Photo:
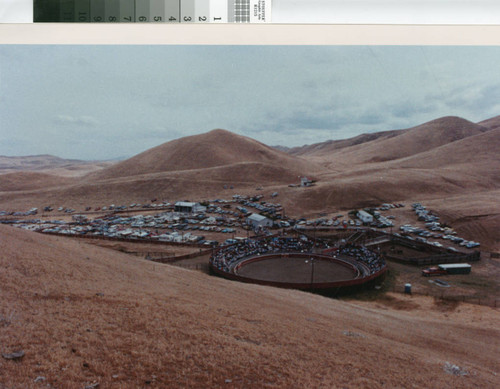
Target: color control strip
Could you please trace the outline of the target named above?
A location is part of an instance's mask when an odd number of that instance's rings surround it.
[[[130,23],[134,22],[141,23],[266,23],[271,22],[271,0],[34,0],[34,22],[94,23]]]

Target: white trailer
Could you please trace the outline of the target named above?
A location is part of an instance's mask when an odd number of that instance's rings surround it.
[[[359,210],[357,214],[358,219],[359,219],[364,223],[372,223],[373,221],[373,216],[369,213],[363,210]]]

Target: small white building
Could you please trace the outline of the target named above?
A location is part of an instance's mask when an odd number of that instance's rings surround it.
[[[270,219],[266,217],[256,213],[250,215],[250,216],[246,218],[246,223],[254,228],[263,227],[270,227],[273,225],[273,221]]]
[[[184,202],[180,201],[175,203],[174,207],[174,211],[176,212],[189,213],[197,213],[204,212],[206,211],[206,207],[194,202]]]
[[[301,184],[299,184],[303,187],[307,187],[312,185],[312,181],[306,177],[301,177]]]
[[[369,213],[363,210],[359,210],[357,214],[358,219],[359,219],[364,223],[372,223],[373,221],[373,216]]]

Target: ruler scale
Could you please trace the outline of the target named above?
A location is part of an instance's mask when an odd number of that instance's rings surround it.
[[[90,22],[90,1],[86,0],[75,0],[74,11],[75,12],[74,17],[75,22],[84,23]]]
[[[165,0],[165,22],[170,23],[179,23],[180,21],[180,1],[178,0]]]
[[[120,0],[119,16],[120,18],[119,22],[124,23],[128,23],[135,22],[135,0]]]
[[[91,0],[90,3],[90,13],[91,19],[90,21],[94,23],[101,23],[105,22],[105,0]]]
[[[61,22],[73,22],[74,20],[74,3],[76,3],[72,0],[61,0],[60,3],[60,16]]]
[[[129,23],[133,22],[142,23],[266,23],[271,22],[271,0],[33,0],[33,19],[34,23],[45,22],[84,23]]]
[[[209,22],[210,14],[209,16],[210,6],[209,1],[205,0],[195,0],[195,23],[207,23]]]
[[[163,0],[150,0],[150,11],[149,18],[150,22],[155,23],[160,23],[164,22],[165,16],[165,1]]]
[[[136,0],[135,3],[135,14],[136,12],[135,18],[135,22],[146,23],[144,22],[149,22],[150,2],[151,1],[145,0]]]
[[[181,18],[181,23],[194,23],[195,13],[195,0],[180,0]]]
[[[120,0],[105,0],[105,6],[104,4],[105,14],[105,22],[110,23],[115,23],[119,22],[120,18]]]

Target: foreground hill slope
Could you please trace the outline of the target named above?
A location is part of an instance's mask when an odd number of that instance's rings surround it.
[[[204,169],[231,165],[244,162],[264,164],[271,166],[285,167],[296,174],[309,172],[316,167],[309,162],[274,149],[250,138],[238,135],[225,130],[218,129],[199,135],[185,137],[168,142],[148,150],[131,158],[92,175],[92,179],[104,179],[163,172],[182,171],[196,169]]]
[[[500,335],[497,310],[467,304],[451,307],[437,305],[430,299],[395,295],[380,302],[344,302],[305,293],[237,283],[178,268],[157,264],[67,238],[53,237],[0,226],[0,282],[2,293],[0,301],[0,352],[7,353],[21,349],[26,353],[20,362],[0,358],[0,382],[7,387],[33,387],[36,377],[44,377],[43,386],[62,387],[82,387],[94,383],[104,387],[134,388],[149,385],[156,387],[276,387],[299,388],[310,387],[341,388],[429,387],[429,383],[440,388],[496,387],[500,368],[497,357]],[[455,364],[467,375],[455,375],[445,367]]]

